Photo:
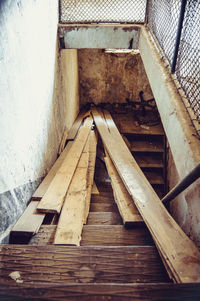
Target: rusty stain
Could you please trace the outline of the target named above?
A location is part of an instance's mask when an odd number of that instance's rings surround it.
[[[135,28],[131,27],[124,27],[121,29],[125,32],[128,32],[135,31]]]

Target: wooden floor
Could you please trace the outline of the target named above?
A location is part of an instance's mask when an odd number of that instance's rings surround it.
[[[124,226],[114,199],[111,185],[102,159],[97,159],[95,178],[99,193],[92,196],[89,215],[87,222],[83,229],[80,247],[52,245],[57,225],[56,215],[47,215],[38,233],[30,239],[14,237],[11,245],[0,245],[0,300],[105,300],[200,300],[200,284],[173,284],[168,276],[149,232],[144,222],[133,224],[129,228]],[[154,166],[158,161],[162,164],[164,149],[163,140],[154,136],[164,135],[162,129],[157,126],[152,141],[138,135],[135,143],[129,138],[130,147],[132,151],[139,154],[150,153],[159,154],[151,162],[151,167],[158,169],[162,166]],[[154,183],[162,186],[159,193],[163,193],[163,183]],[[144,163],[145,159],[140,157],[137,160]],[[146,172],[153,173],[149,165]],[[148,129],[139,129],[143,132]]]

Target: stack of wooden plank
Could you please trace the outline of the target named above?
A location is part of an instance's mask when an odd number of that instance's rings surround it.
[[[87,222],[91,193],[98,193],[97,187],[94,183],[94,174],[96,155],[97,136],[93,128],[93,120],[89,111],[87,114],[80,114],[69,133],[67,140],[67,144],[60,156],[51,169],[34,194],[32,200],[23,214],[15,225],[12,230],[12,236],[18,236],[22,235],[31,236],[37,233],[45,218],[49,214],[60,215],[54,242],[56,244],[62,244],[79,245],[80,243],[83,224]]]
[[[127,146],[115,125],[112,118],[108,112],[102,112],[94,108],[92,112],[96,126],[112,163],[115,168],[115,172],[120,182],[122,181],[148,228],[152,236],[160,254],[167,271],[169,275],[174,281],[179,283],[184,282],[200,282],[200,255],[199,251],[192,241],[185,234],[165,208],[155,192],[132,156]]]
[[[83,224],[86,223],[89,210],[91,193],[93,184],[96,154],[97,135],[93,129],[93,122],[94,122],[103,142],[105,150],[105,161],[110,177],[116,203],[125,225],[145,222],[153,238],[170,277],[176,282],[200,282],[200,254],[197,248],[181,229],[167,211],[134,159],[113,121],[111,115],[107,112],[93,108],[89,114],[81,117],[80,127],[78,133],[73,141],[69,141],[61,155],[35,193],[34,196],[36,200],[31,202],[24,214],[15,226],[13,232],[22,231],[24,228],[24,221],[23,216],[26,216],[26,225],[27,223],[27,217],[32,218],[29,232],[36,233],[41,225],[46,214],[52,213],[60,216],[54,239],[54,244],[80,245]]]

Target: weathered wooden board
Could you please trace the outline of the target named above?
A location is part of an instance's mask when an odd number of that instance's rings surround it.
[[[35,234],[38,232],[41,225],[45,217],[45,214],[39,213],[36,210],[36,208],[39,202],[35,201],[31,201],[26,209],[12,229],[11,234],[11,236],[20,235],[25,235],[30,236]]]
[[[92,190],[91,193],[95,195],[98,195],[99,193],[99,191],[95,182],[93,182]]]
[[[122,224],[122,220],[119,214],[118,213],[110,212],[90,212],[88,216],[88,219],[87,224],[90,225],[118,225]]]
[[[0,280],[4,280],[11,285],[14,281],[9,275],[11,271],[19,271],[24,284],[47,283],[57,282],[58,283],[75,283],[79,282],[90,283],[118,283],[147,282],[149,283],[165,281],[169,281],[156,249],[154,246],[136,247],[132,246],[126,247],[80,247],[42,246],[9,246],[1,247],[1,257]]]
[[[30,283],[29,285],[18,284],[7,284],[5,281],[0,283],[0,294],[1,300],[18,301],[31,300],[44,301],[49,300],[68,301],[95,301],[93,300],[103,301],[108,300],[117,301],[121,300],[126,301],[134,300],[141,301],[157,300],[168,301],[189,301],[187,300],[198,301],[200,298],[200,283],[190,284],[156,283],[132,283],[134,284],[114,283],[73,283],[65,284],[67,283],[58,284],[55,280],[55,282],[41,284],[36,282],[34,284]]]
[[[75,139],[79,129],[84,119],[85,118],[90,115],[90,111],[86,112],[80,112],[68,133],[67,140],[73,140]]]
[[[91,202],[90,208],[90,212],[115,212],[119,214],[118,209],[115,203],[114,202],[110,203],[103,203],[95,202]]]
[[[143,222],[143,220],[136,207],[133,200],[127,190],[122,181],[107,152],[106,150],[106,154],[105,161],[109,176],[110,176],[114,194],[116,205],[117,203],[118,209],[123,220],[123,222],[125,226],[130,225],[134,225],[134,224]]]
[[[80,245],[83,246],[131,246],[138,245],[140,246],[153,245],[153,241],[149,232],[146,227],[138,227],[127,229],[122,225],[84,225],[83,228],[82,237]],[[56,226],[52,225],[43,225],[35,236],[32,237],[29,243],[31,245],[53,245],[56,230]]]
[[[85,207],[84,220],[84,224],[88,223],[87,222],[87,219],[89,212],[91,196],[92,188],[94,180],[95,165],[96,159],[96,153],[97,141],[97,137],[94,131],[92,131],[90,132],[89,141],[89,161],[87,177],[87,193],[85,201]]]
[[[47,191],[40,202],[37,208],[40,212],[44,212],[59,213],[62,207],[63,202],[71,181],[79,160],[83,149],[91,129],[93,122],[91,115],[85,121],[72,145],[65,158],[61,166],[57,172],[49,187]]]
[[[199,251],[192,241],[190,240],[178,225],[167,211],[158,197],[141,171],[139,171],[139,167],[126,146],[121,141],[121,136],[111,135],[107,128],[106,122],[100,116],[96,109],[92,110],[96,125],[106,148],[117,170],[127,189],[133,198],[137,208],[142,216],[152,235],[166,263],[177,282],[200,282],[200,255]]]
[[[73,143],[72,141],[69,141],[65,148],[50,170],[47,175],[34,193],[32,197],[32,198],[37,200],[42,198],[46,192],[51,182],[56,174],[58,170],[62,164],[67,154]]]
[[[55,244],[77,245],[78,246],[80,245],[81,235],[84,221],[85,213],[85,208],[87,193],[87,177],[89,161],[89,150],[90,136],[86,143],[82,154],[79,161],[68,190],[60,216],[55,236],[54,243]]]

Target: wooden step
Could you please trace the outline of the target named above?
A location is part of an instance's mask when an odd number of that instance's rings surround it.
[[[90,207],[90,212],[113,212],[118,213],[118,209],[115,203],[114,202],[110,203],[105,203],[101,202],[103,203],[97,202],[91,202]]]
[[[112,114],[112,116],[121,134],[131,134],[150,135],[164,135],[164,131],[162,126],[161,123],[157,125],[153,126],[145,125],[139,125],[138,123],[133,116],[133,114],[119,114],[121,115]]]
[[[69,301],[91,301],[95,300],[102,301],[108,300],[115,301],[121,301],[119,300],[128,301],[132,300],[143,301],[157,300],[168,301],[196,301],[200,300],[200,283],[175,284],[171,283],[104,283],[106,284],[98,283],[62,283],[60,284],[55,281],[50,284],[47,282],[42,284],[35,282],[34,285],[32,283],[22,284],[15,283],[11,286],[4,280],[0,286],[0,296],[2,300],[16,301],[29,300],[39,300],[44,301],[48,300]]]
[[[150,183],[151,184],[164,185],[164,180],[162,176],[159,172],[154,171],[150,170],[152,171],[143,170],[144,173]]]
[[[83,228],[81,246],[120,246],[149,245],[153,245],[152,239],[147,228],[142,226],[128,229],[121,225],[85,225]],[[30,240],[29,245],[49,245],[53,244],[54,237],[56,229],[55,225],[46,225],[41,227],[38,233]]]
[[[88,217],[87,224],[90,225],[118,225],[123,224],[122,220],[119,214],[118,213],[110,212],[90,212]]]
[[[140,167],[147,168],[164,168],[164,166],[162,156],[159,155],[161,154],[157,154],[149,153],[147,154],[143,153],[134,153],[133,155],[136,161]]]
[[[19,246],[21,245],[11,246],[9,245],[1,247],[1,253],[2,257],[0,273],[0,283],[2,279],[12,286],[14,280],[8,275],[13,271],[18,271],[24,284],[44,283],[104,283],[124,283],[143,282],[141,283],[169,282],[169,279],[165,271],[160,258],[155,247],[151,246],[141,247],[142,246],[132,247],[77,247],[55,246]]]
[[[115,202],[114,197],[113,195],[105,196],[101,194],[103,193],[98,194],[100,195],[92,195],[91,202],[98,203],[113,203]]]
[[[151,152],[162,153],[164,152],[164,148],[163,144],[159,141],[154,141],[138,140],[138,141],[134,139],[135,140],[130,142],[131,146],[131,151],[134,152]]]

